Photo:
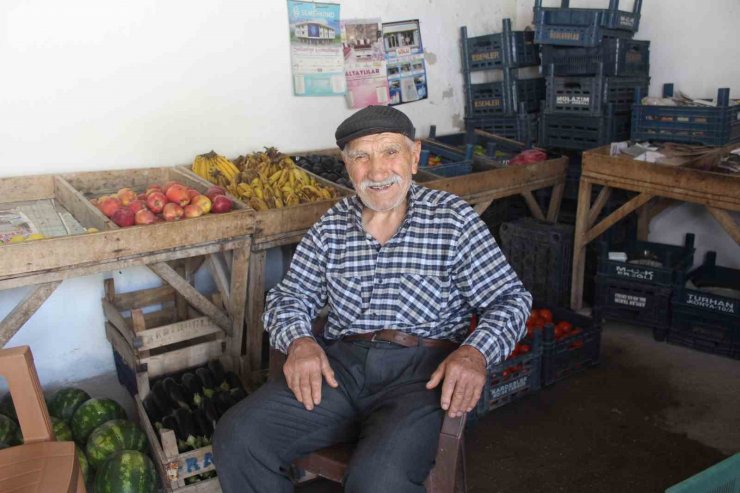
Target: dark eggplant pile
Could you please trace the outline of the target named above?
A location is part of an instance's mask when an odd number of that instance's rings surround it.
[[[304,156],[294,156],[293,158],[295,163],[304,169],[325,179],[349,189],[354,189],[350,180],[343,162],[341,159],[326,155],[306,155]]]

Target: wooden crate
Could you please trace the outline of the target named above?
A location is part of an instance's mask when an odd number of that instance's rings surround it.
[[[166,285],[159,287],[123,293],[116,293],[113,279],[106,279],[105,284],[106,296],[101,300],[106,320],[106,335],[114,351],[122,361],[116,361],[119,379],[133,395],[137,390],[136,373],[146,371],[150,377],[154,378],[177,371],[184,366],[188,367],[199,366],[224,355],[226,335],[224,330],[179,298],[174,288]],[[149,308],[155,309],[144,313]]]

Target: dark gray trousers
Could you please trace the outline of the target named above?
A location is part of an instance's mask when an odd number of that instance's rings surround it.
[[[214,458],[220,483],[225,493],[278,493],[294,491],[288,472],[289,464],[297,458],[324,447],[341,442],[358,442],[344,481],[345,491],[354,493],[369,492],[415,493],[424,491],[423,483],[432,467],[436,453],[443,414],[440,405],[440,388],[429,391],[424,387],[432,373],[450,351],[445,349],[418,347],[408,348],[385,342],[339,342],[324,347],[340,387],[333,389],[323,382],[321,404],[309,412],[296,399],[283,378],[268,383],[228,411],[218,422],[213,444]]]

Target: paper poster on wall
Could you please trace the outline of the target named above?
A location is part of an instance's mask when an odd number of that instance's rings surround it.
[[[350,108],[363,108],[369,105],[386,105],[388,101],[388,83],[385,56],[382,40],[382,25],[380,19],[361,19],[357,20],[341,20],[341,28],[344,59],[344,66],[347,88],[346,98]]]
[[[415,101],[427,98],[427,83],[419,21],[415,20],[383,23],[383,41],[386,57],[390,99],[389,104],[394,105]]]
[[[294,96],[327,96],[344,95],[346,86],[345,80],[338,4],[323,3],[288,0],[288,7],[293,84]]]

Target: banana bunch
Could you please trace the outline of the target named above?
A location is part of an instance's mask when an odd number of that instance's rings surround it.
[[[232,193],[236,188],[239,171],[236,165],[223,156],[212,151],[206,154],[197,155],[194,160],[192,167],[193,172],[205,179],[209,181],[225,188]]]
[[[237,158],[236,164],[239,169],[235,190],[229,190],[246,202],[254,209],[258,211],[289,206],[335,198],[336,194],[335,189],[317,182],[314,177],[296,165],[291,158],[282,154],[274,148],[266,148],[265,152],[257,152]]]

